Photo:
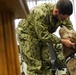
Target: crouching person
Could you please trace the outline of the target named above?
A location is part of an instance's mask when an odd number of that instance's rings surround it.
[[[18,38],[19,43],[21,48],[22,54],[22,56],[24,60],[27,65],[27,67],[28,75],[52,75],[51,66],[50,55],[48,43],[57,43],[61,42],[61,39],[57,37],[57,36],[53,34],[56,30],[57,28],[63,24],[71,29],[72,29],[72,25],[70,21],[69,16],[72,14],[73,10],[72,4],[70,0],[58,0],[58,2],[56,4],[48,3],[41,4],[37,6],[29,12],[31,13],[29,14],[27,19],[25,21],[25,19],[20,22],[17,28]]]

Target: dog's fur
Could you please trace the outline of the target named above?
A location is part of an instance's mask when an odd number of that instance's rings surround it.
[[[62,26],[59,31],[60,37],[64,39],[70,38],[73,43],[76,43],[76,31],[74,30],[69,30],[64,26]],[[63,53],[65,57],[65,58],[71,54],[72,53],[76,52],[76,44],[73,48],[69,48],[64,45],[63,46]]]
[[[59,35],[60,33],[61,38],[66,38],[64,39],[69,38],[71,38],[71,41],[75,43],[76,43],[76,31],[74,30],[69,30],[64,26],[62,26],[59,31]]]

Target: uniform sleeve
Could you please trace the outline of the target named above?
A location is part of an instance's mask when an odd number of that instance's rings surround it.
[[[73,25],[70,19],[68,19],[70,18],[66,19],[65,23],[64,21],[63,23],[69,30],[73,30]]]
[[[44,15],[45,16],[46,15],[43,11],[39,9],[38,11],[38,8],[36,12],[36,10],[34,11],[35,17],[35,23],[34,27],[36,32],[39,39],[45,42],[59,43],[60,41],[60,40],[56,35],[49,33],[48,29],[48,25],[47,25],[44,23],[45,19]]]

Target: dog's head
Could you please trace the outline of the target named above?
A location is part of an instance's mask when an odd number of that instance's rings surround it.
[[[71,38],[71,41],[75,43],[76,43],[76,31],[74,30],[69,30],[64,26],[62,26],[59,31],[60,37],[63,38]]]
[[[63,38],[69,38],[70,36],[70,31],[64,26],[62,26],[59,31],[60,37]]]

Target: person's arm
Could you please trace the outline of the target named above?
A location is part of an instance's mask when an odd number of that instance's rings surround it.
[[[64,27],[65,26],[70,30],[74,30],[73,27],[73,25],[70,19],[71,18],[67,18],[63,23]]]
[[[46,15],[43,11],[39,10],[38,12],[38,10],[36,11],[35,9],[34,13],[35,11],[34,15],[35,13],[34,17],[35,15],[35,22],[34,27],[36,32],[39,39],[45,42],[59,43],[60,41],[60,40],[55,34],[51,34],[48,30],[48,25],[45,24],[45,15]]]

